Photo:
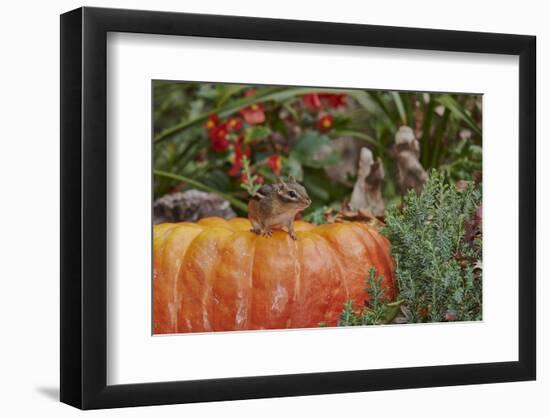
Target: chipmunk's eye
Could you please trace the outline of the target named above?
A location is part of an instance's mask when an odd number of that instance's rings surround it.
[[[297,193],[294,191],[292,190],[288,192],[288,196],[292,198],[297,198]]]

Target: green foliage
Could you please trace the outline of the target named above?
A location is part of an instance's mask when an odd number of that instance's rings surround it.
[[[328,209],[325,205],[314,210],[309,212],[308,214],[304,216],[304,220],[310,223],[316,224],[318,225],[327,223],[325,212]]]
[[[349,300],[344,303],[343,309],[338,322],[338,326],[351,326],[374,325],[385,324],[389,323],[394,319],[398,312],[401,301],[390,303],[388,297],[385,295],[386,289],[382,288],[383,276],[376,276],[376,268],[370,268],[368,277],[366,279],[366,286],[365,290],[369,296],[369,301],[359,311],[355,311],[353,301]]]
[[[265,86],[153,81],[153,124],[154,168],[159,172],[171,173],[176,176],[155,175],[154,194],[156,198],[174,190],[192,187],[191,183],[176,180],[181,177],[190,179],[201,186],[232,197],[231,204],[241,213],[246,213],[246,200],[250,191],[241,186],[245,166],[238,159],[247,154],[249,174],[270,183],[281,175],[292,175],[304,183],[313,201],[304,214],[308,215],[323,207],[339,207],[349,198],[355,178],[350,176],[338,183],[327,173],[327,169],[337,169],[344,156],[332,146],[334,138],[353,137],[372,150],[375,158],[381,158],[386,174],[383,196],[388,206],[399,203],[401,198],[396,181],[396,169],[391,150],[396,132],[402,125],[411,126],[421,144],[421,162],[425,169],[436,168],[452,179],[472,180],[477,171],[481,171],[481,95],[383,91],[352,89],[336,89],[308,87]],[[215,139],[205,124],[212,114],[219,118],[218,125],[226,124],[230,118],[238,119],[243,127],[225,132],[226,145],[214,147]],[[255,105],[259,106],[266,117],[263,122],[247,121],[243,112]],[[313,108],[306,103],[307,96],[325,97],[321,107]],[[275,155],[280,156],[282,167],[275,169],[265,162]],[[319,119],[326,116],[331,118],[332,124],[328,129],[319,125]],[[344,96],[344,103],[330,103],[326,96]],[[236,200],[244,204],[233,204]]]
[[[392,254],[396,262],[396,274],[400,295],[409,311],[411,322],[434,322],[454,320],[464,321],[481,320],[482,285],[479,270],[481,263],[481,236],[466,232],[466,226],[472,229],[475,210],[481,203],[481,190],[470,183],[460,192],[455,186],[446,183],[443,175],[433,171],[422,194],[418,196],[412,191],[406,196],[402,212],[398,208],[390,209],[386,216],[386,225],[383,231],[392,243]]]
[[[251,127],[245,130],[244,139],[245,143],[252,143],[253,141],[265,138],[271,133],[271,131],[268,127],[262,126],[254,126],[256,127]]]
[[[242,212],[246,212],[247,208],[246,204],[230,195],[222,192],[216,189],[214,189],[200,182],[194,180],[194,179],[171,173],[158,170],[154,170],[153,173],[157,176],[163,178],[170,179],[186,183],[195,188],[200,190],[217,194],[229,201],[236,209]]]
[[[343,304],[344,306],[338,322],[338,326],[343,326],[343,327],[360,325],[358,324],[359,320],[359,315],[354,312],[353,307],[353,300],[349,300]]]
[[[312,131],[308,131],[298,138],[295,145],[290,152],[290,157],[300,162],[303,166],[313,168],[322,168],[336,164],[339,160],[339,156],[336,150],[333,149],[329,146],[331,141],[328,136]]]
[[[470,147],[463,148],[462,161],[476,159],[466,167],[455,163],[457,155],[455,148],[461,141],[461,136],[469,134],[468,142],[479,147],[482,145],[481,116],[481,95],[446,94],[413,92],[357,91],[347,93],[357,101],[359,107],[350,114],[350,122],[346,127],[347,133],[368,143],[376,157],[381,157],[386,168],[394,163],[388,150],[393,142],[395,133],[401,125],[412,127],[421,144],[421,161],[425,170],[445,168],[452,179],[472,179],[473,172],[482,168],[480,155],[469,153]]]
[[[473,212],[481,203],[481,191],[471,184],[460,192],[448,183],[465,180],[471,183],[480,176],[482,168],[482,95],[304,87],[264,86],[153,81],[153,119],[154,197],[159,197],[174,190],[193,188],[218,194],[227,200],[240,215],[246,215],[248,198],[256,193],[262,183],[274,182],[277,177],[292,175],[304,184],[313,202],[303,214],[305,220],[317,224],[326,223],[326,209],[341,210],[349,200],[355,178],[347,170],[346,163],[356,164],[349,155],[356,148],[344,149],[334,146],[334,139],[350,137],[372,150],[374,157],[382,161],[386,175],[382,193],[387,208],[385,232],[391,241],[401,299],[389,304],[375,271],[371,270],[365,280],[369,301],[365,306],[354,306],[350,300],[344,304],[339,326],[390,323],[402,308],[409,321],[481,320],[481,236],[471,234]],[[411,193],[402,200],[397,181],[396,164],[392,150],[396,131],[404,125],[411,127],[420,143],[420,162],[427,171],[434,170],[421,196]]]

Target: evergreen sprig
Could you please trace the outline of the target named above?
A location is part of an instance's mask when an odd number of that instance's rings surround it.
[[[481,190],[471,183],[461,190],[454,186],[446,183],[443,175],[433,171],[421,195],[411,192],[405,197],[402,212],[397,208],[389,210],[386,216],[386,225],[383,231],[392,243],[392,254],[396,262],[396,276],[401,297],[409,311],[411,322],[433,322],[457,320],[461,321],[482,320],[482,286],[480,269],[481,261],[481,236],[466,236],[465,228],[470,225],[476,209],[481,203]]]
[[[246,190],[251,197],[255,196],[257,191],[261,188],[261,184],[257,183],[258,176],[252,173],[249,159],[245,156],[243,156],[242,160],[244,176],[244,181],[240,184],[241,188]]]
[[[386,289],[382,287],[383,280],[383,276],[377,276],[375,268],[371,267],[368,272],[366,280],[366,285],[365,292],[369,294],[369,298],[365,305],[358,312],[354,311],[353,301],[349,300],[344,303],[343,309],[338,322],[338,326],[355,326],[385,324],[391,322],[395,317],[399,309],[401,302],[389,303],[389,298],[385,295]]]

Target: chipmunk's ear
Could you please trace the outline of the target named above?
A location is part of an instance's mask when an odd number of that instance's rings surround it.
[[[274,185],[276,192],[281,193],[286,187],[286,185],[283,179],[279,177],[280,178],[277,178],[276,182]]]
[[[296,180],[294,176],[290,175],[288,177],[288,182],[290,183],[294,183],[292,184],[296,183]]]

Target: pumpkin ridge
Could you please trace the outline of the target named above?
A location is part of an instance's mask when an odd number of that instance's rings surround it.
[[[181,267],[181,258],[180,263],[175,271],[171,272],[172,277],[170,277],[172,281],[171,289],[172,295],[171,300],[172,306],[168,306],[170,317],[171,315],[171,327],[177,329],[177,318],[179,307],[177,301],[178,296],[177,285],[177,281]],[[166,247],[177,234],[177,232],[186,227],[186,224],[178,223],[175,227],[171,228],[170,231],[166,233],[164,244],[164,248],[161,259],[163,264],[168,261],[166,256],[171,252],[166,250]]]
[[[193,253],[192,248],[198,244],[199,238],[203,235],[208,232],[208,228],[201,226],[202,228],[201,232],[194,236],[191,240],[184,255],[183,254],[182,265],[187,264],[189,254]],[[179,288],[181,285],[181,292],[185,293],[187,279],[185,279],[187,271],[186,268],[180,269],[180,273],[177,278],[178,284],[183,283],[177,287]],[[184,296],[180,297],[180,304],[178,308],[178,314],[183,308],[188,307],[185,303]],[[189,331],[197,331],[193,329],[193,325],[190,319],[187,316],[186,320],[186,324]],[[178,295],[180,292],[180,290],[178,290]],[[178,327],[179,325],[179,319],[178,321]],[[191,292],[189,290],[188,294]]]
[[[348,300],[350,297],[350,287],[347,278],[346,272],[342,266],[340,259],[341,254],[339,248],[328,238],[324,234],[320,233],[323,229],[320,230],[312,229],[312,233],[314,233],[324,240],[329,247],[334,250],[329,252],[335,266],[338,272],[337,277],[339,277],[341,282],[342,282],[345,293],[345,300]],[[332,299],[336,298],[336,293],[333,293],[327,301],[326,304],[324,318],[325,316],[325,321],[330,321],[329,315],[331,312],[329,307]],[[341,307],[343,308],[343,304]]]
[[[161,235],[154,238],[158,239],[162,239],[166,234],[168,232],[172,229],[178,224],[176,223],[163,223],[154,228],[154,234],[156,234]]]
[[[252,301],[251,292],[254,287],[253,278],[253,274],[255,261],[256,247],[257,238],[254,236],[252,240],[253,241],[252,248],[252,252],[250,266],[248,270],[247,282],[249,283],[246,300],[246,307],[244,311],[245,323],[244,328],[247,328],[251,320],[250,313],[251,315],[251,305]],[[237,314],[239,314],[241,310],[237,309]],[[249,234],[253,232],[248,231]]]
[[[167,223],[162,225],[162,227],[153,228],[153,252],[161,252],[157,258],[161,268],[153,268],[156,269],[160,269],[160,273],[153,274],[153,286],[159,287],[159,290],[153,294],[153,297],[160,297],[162,300],[163,293],[160,289],[165,280],[170,279],[167,275],[163,264],[165,260],[165,256],[167,244],[167,239],[170,234],[179,225],[176,223]],[[153,315],[163,315],[167,306],[162,303],[157,302],[156,305],[160,307],[160,310],[153,308]],[[163,332],[164,329],[159,329],[159,332]],[[154,267],[155,258],[152,262]],[[170,320],[170,315],[168,311],[168,317]],[[155,319],[154,323],[159,323]]]
[[[182,299],[182,295],[181,295],[177,284],[181,274],[182,274],[182,268],[185,264],[186,257],[190,247],[198,236],[203,232],[205,228],[197,225],[193,223],[185,222],[184,224],[187,226],[194,226],[190,228],[195,228],[199,229],[200,227],[200,232],[193,236],[190,240],[186,246],[185,250],[180,256],[180,264],[178,269],[177,274],[174,280],[175,284],[175,288],[174,290],[176,294],[175,299],[177,307],[177,311],[176,326],[179,326],[178,318],[179,316],[179,310],[181,309]]]
[[[223,308],[226,306],[219,306],[220,301],[216,296],[219,287],[223,285],[220,278],[220,274],[218,272],[221,265],[223,267],[224,256],[227,246],[234,241],[233,236],[235,232],[234,229],[227,224],[228,227],[219,227],[229,233],[229,240],[224,236],[216,241],[215,257],[212,262],[211,267],[208,272],[208,278],[207,280],[210,284],[210,294],[204,291],[203,300],[203,307],[207,314],[207,319],[212,331],[220,330],[216,328],[217,324],[217,315],[224,313]],[[216,227],[213,228],[215,231]]]
[[[216,301],[215,308],[212,312],[212,320],[214,331],[240,330],[247,327],[251,288],[251,272],[254,256],[250,247],[254,237],[247,231],[235,229],[224,239],[224,246],[219,250],[220,256],[213,269],[216,274],[215,281],[212,287],[212,295]]]
[[[204,291],[201,303],[203,310],[204,331],[214,331],[213,327],[215,324],[215,311],[218,300],[214,299],[215,290],[214,290],[219,281],[217,272],[223,258],[224,248],[232,242],[228,237],[234,234],[232,229],[228,227],[214,227],[209,230],[213,235],[215,231],[224,232],[224,236],[216,236],[213,257],[210,267],[206,270],[205,281],[207,287],[210,291]]]
[[[330,247],[336,252],[340,255],[340,251],[337,245],[323,234],[315,230],[311,232],[316,234],[327,243],[329,247]],[[340,273],[343,271],[341,264],[339,259],[335,259],[338,265],[338,269]],[[349,297],[349,290],[347,280],[345,283],[346,296]],[[332,252],[331,255],[334,259],[335,258],[334,254]],[[345,275],[347,274],[342,274],[339,276],[345,277]]]
[[[164,228],[160,231],[160,236],[154,236],[154,241],[153,243],[157,242],[157,245],[160,245],[161,253],[161,260],[165,249],[166,237],[170,231],[176,227],[177,223],[170,223],[168,227]]]
[[[322,259],[326,270],[332,279],[327,281],[334,281],[334,277],[340,282],[339,275],[334,274],[335,257],[332,251],[324,252],[319,248],[319,242],[322,242],[324,248],[331,248],[330,244],[324,237],[319,234],[310,233],[302,242],[300,255],[302,260],[306,264],[313,259],[316,264],[318,259]],[[314,290],[315,295],[301,300],[298,306],[301,322],[299,327],[306,327],[312,322],[314,317],[318,316],[317,324],[322,321],[326,321],[327,313],[331,301],[336,295],[332,294],[328,297],[319,297],[319,292]],[[312,292],[312,287],[314,287],[317,277],[313,278],[308,278],[309,285],[306,291]],[[315,254],[309,253],[305,255],[307,241],[311,241],[312,246],[309,250]],[[318,270],[318,265],[314,269],[316,273]],[[321,285],[327,284],[322,281]],[[309,295],[306,292],[305,296]]]
[[[291,301],[293,297],[293,292],[292,272],[294,268],[290,252],[294,249],[293,241],[286,233],[277,230],[270,238],[255,236],[256,244],[253,271],[253,281],[252,302],[250,318],[252,329],[265,329],[284,328],[291,312]]]
[[[294,243],[294,269],[295,273],[294,292],[292,299],[288,300],[292,303],[289,307],[290,313],[288,321],[288,327],[292,327],[292,322],[295,320],[294,315],[295,307],[294,305],[299,299],[301,287],[301,279],[302,271],[301,264],[299,260],[299,252],[298,239],[293,241]]]
[[[256,281],[254,271],[256,270],[256,266],[257,258],[256,260],[257,250],[257,244],[259,239],[257,235],[253,237],[253,242],[252,246],[253,250],[253,259],[251,263],[251,284],[250,303],[252,303],[254,294],[253,293],[254,289],[256,289]],[[252,308],[247,311],[247,321],[252,328],[255,326],[252,315]]]

